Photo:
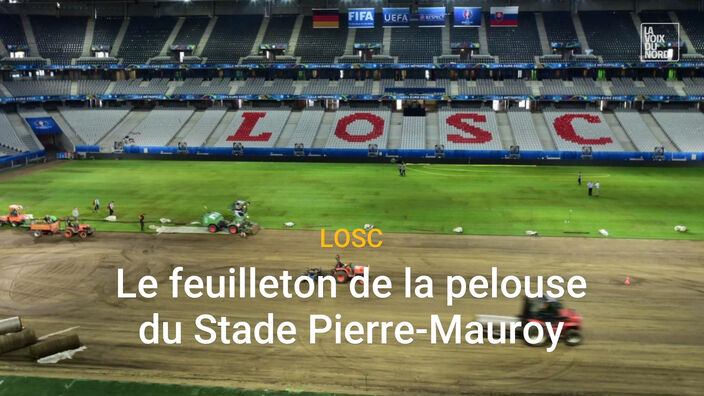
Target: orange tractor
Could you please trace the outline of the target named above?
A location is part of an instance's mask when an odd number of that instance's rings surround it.
[[[0,216],[0,226],[3,225],[9,224],[15,227],[22,225],[26,222],[27,218],[26,212],[23,206],[14,204],[16,205],[10,205],[8,209],[8,216]]]
[[[85,239],[89,236],[93,235],[95,231],[91,226],[87,224],[83,224],[73,223],[71,221],[67,221],[67,224],[64,233],[65,238],[70,238],[73,236],[77,236],[81,238],[81,239]]]
[[[338,266],[332,270],[332,273],[335,278],[337,283],[345,283],[350,281],[353,277],[360,276],[364,276],[367,267],[363,266],[356,266],[349,264],[350,265]]]
[[[85,239],[89,236],[93,235],[95,231],[89,224],[79,224],[73,223],[69,220],[66,221],[66,225],[62,231],[61,224],[54,216],[47,216],[43,222],[34,222],[30,224],[30,233],[33,237],[38,238],[44,235],[53,235],[61,233],[67,238],[75,236]]]

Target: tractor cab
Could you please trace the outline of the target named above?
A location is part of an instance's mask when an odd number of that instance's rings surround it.
[[[526,298],[523,311],[521,317],[524,321],[537,320],[543,322],[553,322],[564,321],[570,324],[578,326],[582,319],[575,310],[566,309],[560,301],[556,299],[548,297],[541,297],[539,298]]]
[[[537,322],[542,324],[551,323],[554,325],[560,322],[564,323],[562,336],[568,345],[578,345],[582,340],[581,328],[582,326],[582,317],[578,314],[576,310],[564,308],[563,304],[559,300],[548,297],[541,297],[539,298],[526,298],[524,304],[524,308],[520,317],[524,324],[531,322]]]
[[[8,208],[8,216],[0,216],[0,225],[5,224],[10,224],[14,227],[24,224],[26,220],[26,211],[23,206],[19,205],[10,205]]]

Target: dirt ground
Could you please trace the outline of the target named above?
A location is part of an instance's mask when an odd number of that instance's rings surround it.
[[[252,388],[382,394],[563,393],[602,394],[699,394],[704,386],[704,316],[701,308],[704,289],[704,243],[678,241],[422,235],[385,235],[380,249],[321,249],[319,232],[265,231],[247,240],[227,236],[100,233],[90,240],[68,242],[59,237],[34,240],[23,231],[0,231],[0,316],[21,315],[25,324],[41,335],[75,326],[88,350],[56,365],[41,365],[13,356],[0,357],[0,372],[8,374],[217,385]],[[447,309],[444,297],[445,275],[488,275],[493,264],[499,267],[499,274],[584,276],[588,282],[587,297],[564,302],[584,315],[585,343],[577,347],[559,346],[554,353],[524,345],[430,345],[428,336],[419,335],[413,344],[336,345],[332,335],[324,335],[320,344],[308,344],[308,315],[342,313],[343,324],[350,320],[407,320],[420,327],[428,327],[430,314],[460,313],[467,322],[477,314],[516,314],[521,300],[465,298]],[[285,268],[296,275],[312,265],[331,269],[339,251],[344,261],[369,265],[372,273],[391,276],[395,290],[389,299],[355,300],[340,288],[336,300],[235,299],[222,301],[171,299],[168,278],[172,268],[183,264],[186,275],[226,275],[228,267],[256,266],[259,275],[277,274]],[[203,312],[253,323],[263,319],[272,311],[278,320],[292,320],[298,328],[298,341],[291,345],[200,345],[193,340],[195,317]],[[138,327],[154,313],[183,322],[183,345],[144,346],[139,342]],[[117,267],[125,268],[128,286],[133,290],[139,277],[150,273],[160,281],[160,294],[156,299],[117,300]],[[403,269],[406,265],[435,279],[435,300],[408,300],[403,297]],[[627,275],[631,277],[631,286],[622,285]]]

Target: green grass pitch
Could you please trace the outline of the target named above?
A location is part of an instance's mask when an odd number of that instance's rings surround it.
[[[138,214],[145,213],[148,223],[155,223],[163,216],[181,224],[199,221],[205,206],[231,217],[229,206],[236,199],[251,200],[250,216],[265,228],[284,228],[284,222],[295,222],[295,229],[356,228],[368,222],[385,232],[452,233],[453,227],[462,226],[466,234],[523,235],[526,230],[534,230],[545,236],[600,236],[598,230],[604,228],[614,237],[635,238],[704,239],[704,168],[513,166],[441,165],[409,164],[406,178],[399,177],[394,164],[329,164],[248,162],[106,161],[80,161],[0,182],[0,205],[23,203],[36,218],[49,214],[66,218],[77,205],[83,222],[92,222],[99,231],[136,231]],[[114,200],[119,223],[103,222],[109,200]],[[601,182],[600,197],[587,197],[587,181]],[[93,214],[91,204],[96,196],[102,202],[101,212]],[[682,224],[690,228],[688,233],[676,233],[672,227]],[[577,186],[577,175],[580,170],[584,173],[582,186]]]

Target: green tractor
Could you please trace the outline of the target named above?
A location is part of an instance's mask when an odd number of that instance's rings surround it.
[[[226,220],[223,215],[218,212],[208,212],[203,215],[202,219],[201,224],[207,228],[210,233],[215,233],[221,230],[227,230],[231,234],[238,234],[238,229],[236,225]]]
[[[247,212],[249,202],[239,200],[232,203],[233,217],[233,221],[231,222],[225,219],[223,215],[218,212],[208,212],[204,214],[200,225],[206,226],[209,232],[214,233],[222,230],[226,230],[231,234],[239,234],[243,237],[256,234],[260,230],[260,226],[256,223],[250,221]]]

